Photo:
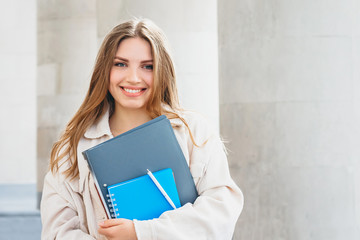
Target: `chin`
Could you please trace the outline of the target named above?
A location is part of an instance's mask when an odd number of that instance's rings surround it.
[[[126,105],[121,105],[121,108],[125,110],[146,110],[146,106],[141,104],[124,104]]]

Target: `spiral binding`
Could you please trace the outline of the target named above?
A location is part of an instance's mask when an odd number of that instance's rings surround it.
[[[118,208],[116,208],[117,206],[116,200],[114,197],[113,199],[114,195],[115,194],[111,194],[111,196],[108,194],[106,195],[109,208],[110,214],[111,212],[111,217],[114,218],[120,217],[119,216],[120,214],[118,212]]]

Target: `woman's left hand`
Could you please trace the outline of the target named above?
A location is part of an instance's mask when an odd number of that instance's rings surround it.
[[[124,240],[137,240],[137,238],[133,221],[126,219],[109,219],[99,224],[99,228],[98,230],[99,234],[106,236],[108,240],[115,240],[119,239]]]

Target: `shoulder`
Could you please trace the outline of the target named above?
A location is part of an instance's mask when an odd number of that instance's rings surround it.
[[[181,124],[186,128],[187,126],[189,131],[190,130],[194,138],[194,140],[200,144],[203,142],[208,140],[213,137],[218,137],[219,135],[217,129],[213,123],[209,118],[202,114],[194,111],[186,110],[182,110],[184,111],[179,112],[179,116],[186,122]]]
[[[81,144],[82,146],[83,136],[74,150],[69,149],[69,143],[62,145],[59,149],[56,155],[58,157],[58,161],[55,167],[50,170],[45,177],[45,181],[49,184],[53,186],[53,188],[60,192],[62,192],[66,189],[73,192],[79,192],[79,182],[80,178],[83,174],[81,173],[82,169],[81,162],[79,159],[81,156],[78,151]],[[76,155],[71,155],[72,150],[76,152]]]
[[[45,176],[44,181],[44,186],[47,186],[47,188],[43,188],[45,192],[45,189],[56,192],[61,195],[67,195],[69,191],[74,192],[78,189],[78,176],[73,179],[70,179],[72,178],[66,176],[65,172],[69,166],[65,166],[68,165],[67,161],[62,162],[64,163],[57,171],[53,171],[49,170]]]

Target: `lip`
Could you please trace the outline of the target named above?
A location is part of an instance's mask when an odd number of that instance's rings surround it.
[[[120,88],[123,94],[128,97],[137,97],[142,95],[147,89],[147,88],[136,87],[120,86]],[[138,92],[129,92],[125,91],[125,89],[124,88],[132,90],[141,90]]]

